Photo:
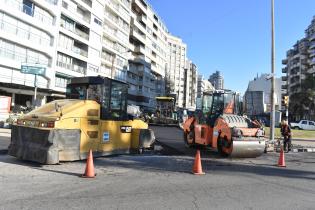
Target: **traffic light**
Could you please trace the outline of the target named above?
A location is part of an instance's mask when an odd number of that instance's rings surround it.
[[[287,107],[289,104],[289,96],[288,95],[284,95],[283,97],[282,95],[282,103]]]

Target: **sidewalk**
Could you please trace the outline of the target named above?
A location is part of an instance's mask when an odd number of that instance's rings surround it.
[[[292,139],[292,144],[295,145],[299,145],[305,147],[311,147],[315,148],[315,140],[309,139]]]
[[[11,135],[11,129],[0,128],[0,137],[10,137]]]

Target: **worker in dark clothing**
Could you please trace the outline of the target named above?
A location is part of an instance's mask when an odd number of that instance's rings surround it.
[[[289,152],[287,151],[291,151],[291,130],[290,126],[289,126],[287,121],[283,121],[281,125],[281,133],[284,138],[283,145],[284,143],[284,151]]]

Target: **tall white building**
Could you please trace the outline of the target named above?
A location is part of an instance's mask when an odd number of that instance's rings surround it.
[[[221,90],[219,89],[224,89],[224,80],[223,76],[220,71],[216,71],[216,72],[211,75],[210,74],[209,80],[214,87],[216,89]]]
[[[178,107],[193,106],[193,94],[190,90],[191,86],[186,84],[195,73],[190,66],[186,66],[186,54],[187,46],[179,39],[170,35],[165,25],[159,16],[145,0],[0,0],[1,4],[0,11],[0,95],[12,96],[12,105],[20,105],[25,106],[27,101],[33,102],[34,98],[34,91],[35,75],[21,73],[21,65],[33,65],[40,66],[45,69],[45,76],[37,76],[37,83],[38,89],[36,102],[37,106],[55,99],[64,98],[68,79],[74,77],[100,75],[124,81],[129,84],[129,92],[128,103],[141,106],[145,110],[155,110],[155,97],[165,95],[165,77],[168,72],[175,83],[171,90],[178,95]]]
[[[185,81],[184,88],[185,86],[184,95],[184,107],[190,110],[195,110],[196,108],[197,89],[198,75],[197,67],[192,61],[188,60],[187,60],[185,72]]]
[[[167,85],[166,83],[167,94],[176,94],[176,106],[181,108],[185,108],[185,96],[186,94],[185,89],[186,91],[185,84],[185,77],[186,79],[185,71],[187,63],[187,45],[179,38],[170,34],[166,37],[168,37],[168,51],[167,55],[168,59],[168,63],[166,77]]]
[[[129,103],[139,105],[146,110],[155,110],[155,96],[165,95],[164,82],[165,72],[167,60],[166,54],[168,49],[167,42],[167,36],[168,32],[166,27],[159,16],[147,2],[143,0],[132,0],[131,10],[132,10],[130,34],[130,43],[132,54],[131,58],[129,61],[129,68],[127,80],[129,84]]]
[[[207,80],[205,79],[203,75],[198,75],[197,88],[197,98],[202,98],[204,92],[206,91],[210,91],[215,90],[215,89],[211,83]]]
[[[127,0],[109,0],[103,1],[93,0],[2,0],[0,10],[0,94],[12,96],[12,105],[25,105],[27,101],[32,101],[34,93],[34,75],[21,73],[21,65],[42,65],[46,70],[46,77],[38,76],[37,83],[38,88],[37,105],[59,98],[64,97],[65,89],[67,82],[70,78],[78,76],[99,75],[110,77],[125,81],[128,68],[128,60],[131,8],[131,3]]]
[[[35,77],[32,75],[20,73],[21,65],[27,63],[36,64],[40,64],[46,67],[46,74],[49,78],[38,77],[38,81],[39,93],[38,102],[44,101],[48,95],[47,91],[54,87],[55,63],[55,51],[58,35],[57,30],[58,26],[57,21],[59,17],[57,1],[39,1],[34,2],[27,0],[2,0],[0,10],[0,94],[5,95],[12,96],[12,105],[25,105],[25,101],[32,101],[33,90]]]

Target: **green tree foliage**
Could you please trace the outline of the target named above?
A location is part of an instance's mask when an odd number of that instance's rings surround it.
[[[293,120],[308,119],[314,120],[315,116],[315,76],[312,74],[306,74],[306,78],[302,81],[301,90],[300,92],[292,94],[290,97],[289,111],[291,115],[292,117],[293,115]]]

